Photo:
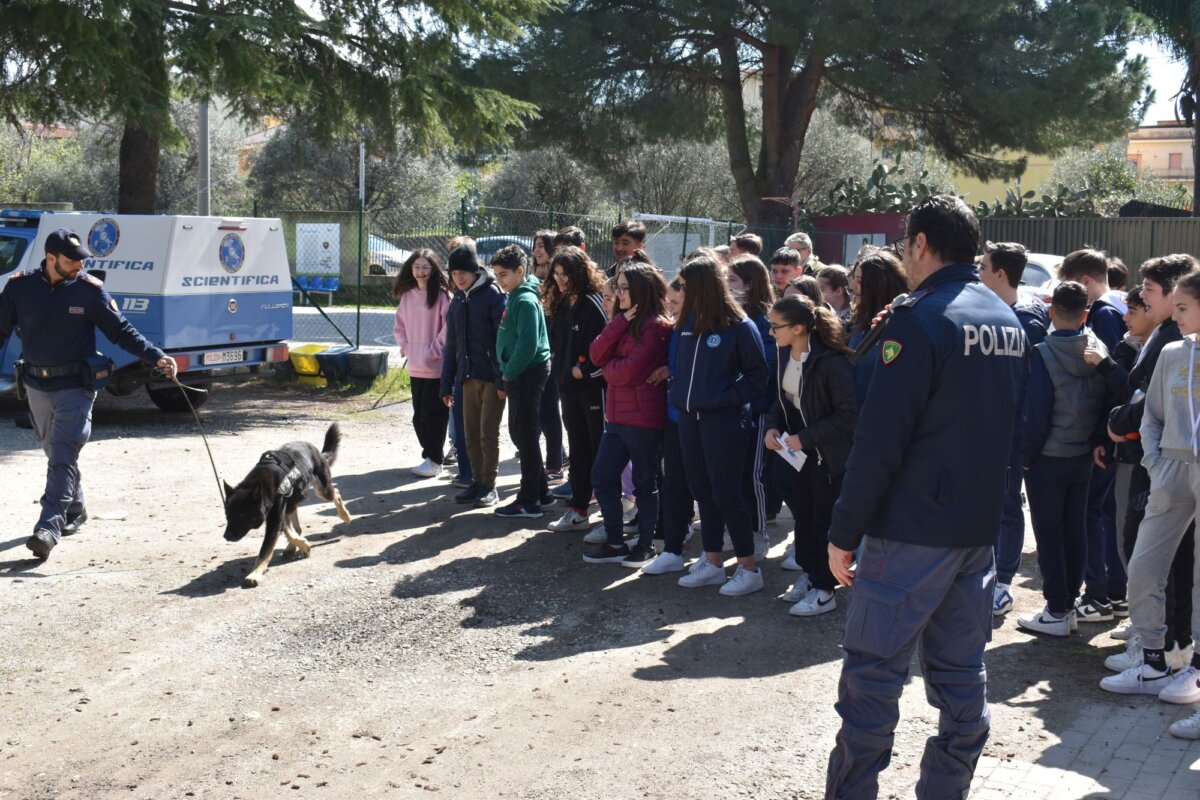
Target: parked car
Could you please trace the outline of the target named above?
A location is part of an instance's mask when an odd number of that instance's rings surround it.
[[[528,257],[532,257],[533,240],[531,236],[506,235],[485,236],[476,239],[476,251],[481,264],[488,265],[493,255],[502,248],[514,244],[520,246]]]
[[[403,264],[412,254],[411,252],[397,247],[379,236],[372,234],[368,236],[368,275],[393,276],[398,274]]]
[[[1058,269],[1062,262],[1063,256],[1039,253],[1027,253],[1027,261],[1018,293],[1022,299],[1032,296],[1037,298],[1048,304],[1054,289],[1058,282]]]

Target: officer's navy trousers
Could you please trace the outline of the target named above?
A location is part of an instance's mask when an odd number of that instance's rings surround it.
[[[41,511],[35,530],[43,530],[52,534],[56,541],[60,539],[67,513],[78,514],[84,508],[84,496],[78,462],[80,451],[90,437],[93,405],[96,395],[94,391],[82,388],[73,388],[45,391],[28,386],[28,400],[36,434],[48,461],[46,485],[41,500]]]
[[[965,798],[990,728],[983,654],[991,633],[991,608],[995,574],[992,547],[958,548],[932,547],[867,537],[856,572],[843,645],[845,653],[836,708],[843,721],[829,763],[826,798],[875,798],[878,791],[877,775],[890,761],[899,703],[914,648],[919,650],[928,701],[940,711],[938,734],[926,742],[916,794],[917,798]]]

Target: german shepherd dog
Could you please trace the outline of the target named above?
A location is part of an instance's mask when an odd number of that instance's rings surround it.
[[[331,471],[341,439],[338,426],[335,422],[327,429],[322,450],[305,441],[292,442],[263,454],[258,463],[235,488],[224,483],[227,526],[223,537],[228,541],[238,542],[251,531],[265,524],[265,537],[253,569],[243,582],[247,586],[257,586],[266,572],[281,530],[289,542],[285,555],[298,554],[306,559],[310,554],[310,545],[302,535],[296,508],[305,497],[310,484],[320,498],[333,502],[340,518],[349,524],[351,518],[333,482]]]

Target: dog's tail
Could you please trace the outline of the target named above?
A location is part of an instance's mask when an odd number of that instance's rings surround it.
[[[336,460],[337,452],[341,442],[341,437],[340,430],[337,423],[333,423],[328,429],[326,433],[322,449],[322,456],[327,466],[332,466]]]

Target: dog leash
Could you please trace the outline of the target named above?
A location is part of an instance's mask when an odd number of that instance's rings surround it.
[[[206,389],[185,386],[178,379],[177,374],[171,377],[171,381],[180,388],[182,394],[195,420],[198,427],[211,464],[222,505],[226,504],[225,492],[217,470],[212,452],[206,437],[204,429],[198,414],[189,397],[188,392],[208,393]]]

